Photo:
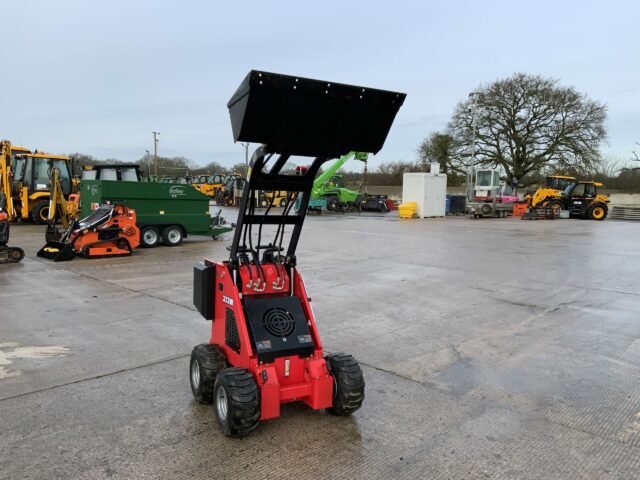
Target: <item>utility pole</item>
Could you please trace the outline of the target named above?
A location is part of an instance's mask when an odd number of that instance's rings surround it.
[[[248,175],[249,159],[248,155],[248,151],[249,143],[247,142],[241,142],[241,144],[244,148],[245,152],[245,177],[249,176]]]
[[[161,133],[153,131],[152,133],[154,137],[154,174],[157,180],[158,176],[158,172],[157,153],[157,145],[159,141],[160,140],[156,137]]]
[[[475,171],[475,152],[476,146],[477,110],[477,103],[479,95],[479,92],[472,92],[468,95],[472,100],[472,104],[469,108],[472,115],[472,133],[471,152],[467,178],[467,199],[472,202],[473,199],[473,186]]]
[[[150,163],[148,163],[149,158],[151,155],[148,149],[145,149],[146,153],[147,159],[146,157],[147,162],[148,170],[149,181],[151,181],[151,167]],[[157,182],[157,177],[156,180]]]

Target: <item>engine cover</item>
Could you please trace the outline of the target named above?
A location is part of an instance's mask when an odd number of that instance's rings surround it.
[[[297,355],[302,358],[312,355],[315,347],[306,318],[303,312],[300,300],[294,296],[282,296],[284,297],[255,298],[245,297],[244,304],[246,315],[250,330],[252,343],[258,355],[259,362],[272,362],[275,358],[293,355]]]

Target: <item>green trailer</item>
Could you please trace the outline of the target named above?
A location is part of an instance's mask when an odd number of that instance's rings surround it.
[[[179,245],[188,235],[206,235],[215,238],[222,233],[232,230],[232,226],[227,223],[218,215],[213,221],[209,211],[210,198],[189,185],[151,182],[106,181],[94,180],[81,180],[80,188],[81,217],[85,217],[100,204],[122,204],[136,211],[137,223],[141,231],[141,247],[154,247],[161,243],[171,246]]]

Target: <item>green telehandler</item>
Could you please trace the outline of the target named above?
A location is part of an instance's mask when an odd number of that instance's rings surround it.
[[[341,157],[315,179],[312,189],[310,207],[315,203],[314,201],[326,202],[326,209],[330,211],[341,211],[345,212],[360,209],[360,205],[364,197],[359,191],[351,190],[347,188],[341,175],[336,175],[336,173],[346,162],[352,158],[361,161],[366,162],[368,157],[368,153],[356,152],[350,152]]]

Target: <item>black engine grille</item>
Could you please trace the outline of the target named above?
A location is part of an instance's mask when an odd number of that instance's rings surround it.
[[[275,307],[276,308],[271,308],[266,311],[263,317],[263,325],[266,331],[272,335],[278,337],[287,337],[292,334],[296,323],[289,312],[283,308]]]
[[[265,362],[271,362],[276,358],[295,354],[301,358],[305,358],[313,354],[314,348],[314,343],[300,300],[293,296],[281,296],[283,297],[252,298],[248,297],[243,300],[252,342],[260,361]]]

